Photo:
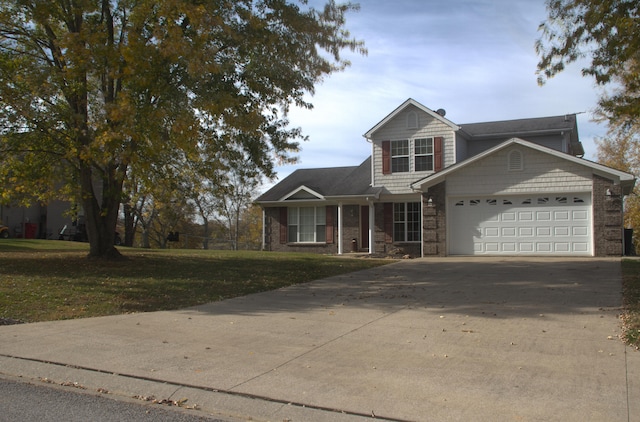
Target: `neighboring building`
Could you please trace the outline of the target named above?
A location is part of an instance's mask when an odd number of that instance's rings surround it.
[[[10,236],[18,238],[59,239],[61,230],[66,226],[66,229],[63,237],[67,238],[76,232],[76,225],[74,221],[66,215],[71,205],[67,202],[59,201],[52,201],[47,205],[36,204],[29,207],[0,205],[0,223],[9,227]]]
[[[482,255],[548,255],[619,256],[623,254],[623,196],[630,193],[635,183],[635,176],[581,158],[585,153],[579,140],[575,115],[456,125],[445,118],[443,110],[433,111],[410,98],[363,135],[372,146],[371,156],[358,166],[296,170],[256,200],[264,209],[264,249],[276,251],[303,251],[334,254],[357,251],[373,254],[398,254],[415,256]]]

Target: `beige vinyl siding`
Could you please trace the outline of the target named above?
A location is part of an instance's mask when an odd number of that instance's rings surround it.
[[[517,194],[526,194],[534,192],[575,192],[590,191],[592,187],[592,175],[589,169],[576,163],[569,163],[561,159],[531,149],[514,146],[501,151],[491,156],[474,163],[447,177],[447,195],[453,196]],[[508,153],[515,149],[521,151],[523,160],[523,171],[508,171]]]
[[[443,168],[453,164],[455,159],[454,143],[454,133],[450,127],[415,107],[410,106],[377,131],[373,140],[373,146],[374,186],[384,186],[392,193],[396,194],[412,192],[409,185],[416,180],[433,173],[432,171],[415,172],[413,152],[414,144],[413,139],[443,137]],[[411,171],[386,175],[382,174],[382,141],[410,140],[409,146],[411,151],[409,164]],[[407,129],[407,117],[410,112],[417,113],[417,129]]]

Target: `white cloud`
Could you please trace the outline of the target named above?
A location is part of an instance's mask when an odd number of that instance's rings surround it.
[[[315,105],[313,110],[292,110],[289,116],[292,126],[301,127],[310,140],[301,144],[300,161],[298,165],[278,167],[279,179],[300,168],[357,165],[370,154],[370,146],[362,135],[410,97],[433,109],[444,108],[449,119],[456,123],[463,123],[545,116],[593,111],[599,95],[591,79],[581,77],[580,65],[573,65],[541,87],[537,85],[535,42],[540,36],[538,25],[546,19],[545,2],[528,0],[464,0],[439,2],[406,0],[362,0],[360,12],[347,14],[347,26],[354,37],[364,40],[370,54],[365,57],[348,52],[344,55],[353,63],[344,72],[332,75],[316,88],[316,94],[308,99]],[[586,158],[594,159],[596,149],[593,138],[604,135],[607,127],[590,122],[591,113],[578,115],[579,134],[587,152]],[[309,2],[316,7],[324,1],[318,0]]]

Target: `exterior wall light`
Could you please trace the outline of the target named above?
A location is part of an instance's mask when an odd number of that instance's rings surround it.
[[[610,200],[614,198],[619,198],[620,196],[621,195],[614,194],[611,189],[608,188],[606,191],[605,195],[607,200]]]

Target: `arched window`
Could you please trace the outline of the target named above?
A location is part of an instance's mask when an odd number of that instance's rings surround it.
[[[417,129],[418,127],[418,120],[417,113],[413,111],[412,111],[407,114],[407,128],[410,129]]]
[[[522,171],[524,166],[523,165],[523,155],[521,151],[517,150],[512,150],[508,155],[508,171]]]

